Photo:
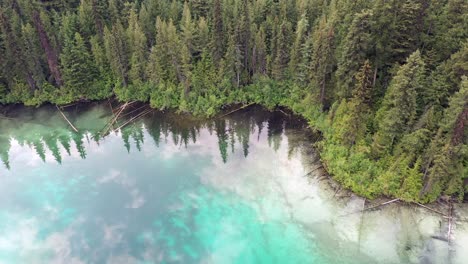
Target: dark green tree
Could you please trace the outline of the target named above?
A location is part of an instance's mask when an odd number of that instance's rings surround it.
[[[63,70],[63,78],[66,86],[73,92],[75,96],[84,97],[89,96],[88,90],[98,76],[98,72],[90,53],[87,48],[80,34],[75,32],[74,38],[68,41],[61,55],[61,63]]]
[[[426,177],[424,187],[421,193],[427,201],[434,201],[437,197],[443,193],[450,195],[457,194],[462,198],[464,194],[463,183],[463,175],[466,175],[466,163],[468,159],[468,128],[468,90],[468,81],[465,76],[460,86],[460,90],[451,97],[450,102],[450,106],[446,109],[442,123],[438,131],[426,153],[427,156],[424,170]]]
[[[130,56],[129,67],[129,71],[128,76],[133,84],[141,85],[145,79],[145,73],[147,58],[148,51],[147,50],[147,41],[146,36],[143,31],[139,24],[137,14],[131,9],[129,20],[129,25],[127,29],[127,34],[128,44]]]
[[[308,19],[304,13],[301,18],[297,23],[295,35],[295,39],[290,52],[289,72],[291,77],[295,80],[301,79],[302,75],[300,69],[302,60],[303,52],[303,47],[307,39]]]
[[[129,54],[128,47],[128,43],[125,31],[120,21],[116,21],[110,30],[107,26],[104,30],[104,44],[106,52],[107,59],[114,74],[122,83],[125,87],[128,83]]]
[[[267,54],[266,39],[266,35],[263,27],[261,26],[255,36],[253,49],[252,52],[252,62],[253,74],[264,75],[268,74],[267,73]]]
[[[356,15],[342,44],[343,50],[338,63],[338,67],[336,74],[338,89],[338,94],[340,98],[347,98],[351,96],[351,92],[356,81],[355,76],[366,59],[371,59],[373,42],[372,39],[372,11],[366,10]]]
[[[290,29],[291,29],[290,25],[287,21],[283,21],[283,23],[279,26],[278,33],[276,37],[277,44],[276,45],[276,55],[275,53],[272,69],[272,77],[278,80],[284,80],[287,76],[287,69],[289,61],[289,48],[290,44],[288,40],[289,40],[290,36]]]
[[[311,72],[314,88],[319,90],[319,101],[323,107],[326,107],[327,101],[327,84],[331,79],[331,75],[335,64],[334,53],[335,46],[334,33],[334,28],[332,24],[333,20],[329,19],[324,15],[316,27],[313,36],[313,49],[311,65]]]
[[[212,13],[213,29],[212,34],[213,44],[212,42],[213,50],[213,57],[215,62],[219,61],[223,56],[224,52],[224,43],[225,43],[224,39],[225,39],[223,22],[222,5],[221,0],[213,0],[213,8]]]
[[[388,89],[381,107],[377,113],[376,120],[378,127],[376,134],[374,135],[373,150],[374,154],[378,156],[383,153],[391,150],[393,145],[400,139],[402,135],[410,131],[415,121],[416,117],[417,106],[416,102],[417,98],[417,92],[424,83],[425,75],[425,68],[419,51],[416,51],[408,58],[406,63],[399,68]]]

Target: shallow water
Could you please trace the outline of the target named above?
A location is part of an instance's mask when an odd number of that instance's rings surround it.
[[[0,263],[334,263],[467,263],[468,232],[465,222],[454,224],[452,245],[430,236],[445,236],[447,220],[428,210],[395,204],[361,213],[365,200],[354,196],[341,196],[323,176],[312,143],[313,138],[302,121],[279,112],[270,113],[255,107],[235,113],[224,118],[208,121],[195,121],[173,114],[153,113],[117,132],[101,137],[100,133],[111,118],[107,103],[67,108],[65,113],[80,132],[73,132],[55,108],[19,109],[7,115],[13,119],[0,118],[0,157],[4,164],[0,168]],[[456,209],[460,220],[468,216],[463,205]],[[122,116],[122,120],[129,120],[129,116]]]

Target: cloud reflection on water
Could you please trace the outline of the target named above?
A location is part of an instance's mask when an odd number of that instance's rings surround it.
[[[13,169],[6,172],[8,178],[21,173],[20,178],[30,178],[25,181],[10,182],[10,188],[18,189],[42,179],[34,173],[33,167],[46,173],[58,173],[50,179],[61,178],[57,184],[70,183],[74,174],[80,171],[95,171],[85,176],[86,180],[75,186],[74,194],[70,193],[63,201],[49,201],[38,204],[36,208],[30,208],[32,215],[48,213],[55,216],[49,219],[57,218],[57,212],[63,211],[74,198],[70,195],[86,195],[91,189],[96,193],[103,192],[107,185],[116,185],[127,193],[128,200],[123,206],[129,209],[142,208],[149,198],[145,197],[146,191],[139,188],[141,184],[135,176],[135,172],[124,166],[133,162],[142,164],[141,159],[162,160],[164,164],[173,164],[172,159],[191,159],[198,158],[207,160],[204,167],[196,168],[194,172],[203,184],[222,192],[233,192],[241,196],[250,184],[258,184],[262,173],[271,173],[290,161],[276,162],[277,155],[268,145],[266,133],[261,134],[259,142],[252,142],[250,147],[251,155],[258,156],[258,159],[247,160],[239,149],[241,145],[236,145],[236,152],[227,154],[230,156],[228,163],[224,163],[219,152],[219,146],[215,136],[206,129],[202,129],[199,134],[196,142],[185,146],[166,140],[157,149],[152,145],[144,144],[141,151],[126,155],[124,149],[118,151],[115,146],[121,135],[111,135],[98,144],[93,141],[83,142],[87,153],[87,159],[83,160],[73,143],[69,156],[62,146],[59,151],[63,154],[62,165],[58,165],[50,151],[46,150],[44,163],[38,156],[35,150],[29,146],[21,145],[13,139],[10,150],[11,162]],[[15,255],[17,251],[25,252],[16,257],[24,259],[37,257],[37,261],[48,255],[51,262],[85,263],[90,260],[79,259],[80,255],[73,254],[79,246],[79,251],[89,256],[94,256],[97,260],[102,259],[94,250],[94,245],[85,245],[79,241],[86,241],[86,237],[79,238],[73,234],[72,229],[86,229],[93,225],[100,225],[98,233],[103,234],[100,250],[112,252],[112,248],[117,248],[128,242],[129,238],[125,225],[108,223],[106,219],[100,216],[100,224],[93,223],[91,215],[86,215],[89,220],[80,222],[80,226],[72,222],[62,231],[51,231],[43,238],[39,235],[42,231],[43,223],[37,220],[30,223],[27,230],[24,225],[13,225],[8,228],[13,231],[10,235],[3,236],[2,245],[12,242],[13,233],[20,232],[23,242],[10,243],[10,253]],[[172,261],[184,258],[179,254],[151,253],[146,248],[140,257],[156,256],[160,259],[166,258]],[[139,258],[128,254],[120,255],[111,254],[108,258],[108,262],[135,262]],[[119,157],[115,161],[111,161],[109,169],[94,168],[96,163],[106,164],[115,157]],[[272,163],[276,164],[271,172],[262,171]],[[229,251],[233,256],[239,254],[232,250],[237,246],[230,245]],[[18,220],[26,218],[26,214],[18,214]],[[253,188],[249,197],[243,197],[251,199],[255,194]],[[159,169],[148,164],[148,170]],[[258,181],[247,185],[247,179]],[[232,224],[221,224],[228,230]],[[143,138],[151,138],[146,130]],[[135,150],[136,145],[131,142],[130,147]],[[212,251],[210,259],[217,259]],[[242,188],[242,180],[246,183],[245,188]],[[282,148],[278,153],[286,152]],[[121,158],[128,161],[121,163]],[[215,254],[224,255],[221,251]],[[218,234],[221,238],[223,233]]]
[[[92,132],[71,136],[67,134],[69,142],[55,143],[42,127],[38,138],[26,136],[28,129],[22,128],[19,138],[10,140],[8,153],[11,170],[0,168],[0,263],[86,263],[139,263],[146,262],[193,263],[250,263],[292,262],[302,263],[314,261],[325,263],[349,262],[360,263],[375,263],[374,255],[378,255],[381,263],[401,262],[416,263],[425,258],[437,263],[447,257],[447,248],[429,237],[438,231],[440,217],[405,207],[389,207],[381,211],[366,213],[365,217],[353,213],[362,208],[364,201],[356,196],[337,201],[324,185],[303,176],[311,169],[304,162],[301,146],[305,144],[305,137],[300,130],[282,130],[287,124],[274,124],[267,116],[243,125],[241,118],[199,127],[193,138],[188,131],[177,127],[167,120],[162,129],[156,130],[154,120],[107,137],[96,142]],[[63,135],[61,127],[54,134]],[[231,143],[234,138],[234,153],[231,149]]]

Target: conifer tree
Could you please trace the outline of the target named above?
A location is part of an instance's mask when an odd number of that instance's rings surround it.
[[[431,201],[442,194],[463,196],[462,176],[467,174],[465,109],[460,102],[465,100],[460,89],[463,76],[468,76],[468,29],[465,25],[468,17],[466,0],[352,0],[300,0],[296,1],[246,0],[50,0],[46,1],[0,0],[0,104],[17,102],[39,105],[45,102],[68,103],[73,100],[102,98],[113,93],[121,100],[150,100],[151,107],[175,108],[181,111],[211,116],[225,104],[236,102],[248,103],[255,102],[274,107],[279,104],[307,117],[323,132],[323,158],[332,174],[348,187],[370,197],[380,194],[395,196],[406,201]],[[137,146],[141,143],[141,128],[126,131],[126,140],[135,139]],[[187,143],[189,131],[181,130],[173,135],[175,143]],[[275,124],[271,122],[269,139],[276,149],[281,138],[276,136]],[[235,135],[248,153],[248,133]],[[69,136],[60,135],[60,142],[70,151]],[[50,139],[46,145],[57,153],[57,143]],[[83,156],[82,133],[75,136]],[[43,145],[31,141],[43,156]],[[233,131],[222,143],[235,140]],[[321,122],[328,111],[329,122]],[[168,133],[167,125],[161,131]]]
[[[104,47],[104,46],[101,39],[100,39],[98,35],[94,36],[90,38],[91,51],[93,58],[95,64],[100,74],[100,77],[108,77],[111,72]]]
[[[155,26],[155,21],[152,17],[150,12],[147,8],[147,5],[144,3],[142,3],[138,15],[139,23],[150,45],[154,45]]]
[[[348,120],[350,121],[346,127],[349,131],[347,138],[348,144],[354,144],[358,140],[363,138],[366,131],[366,119],[369,114],[370,110],[370,105],[372,102],[372,82],[373,70],[369,61],[366,60],[359,71],[355,76],[356,82],[355,86],[353,90],[353,96],[350,102],[350,114],[351,118]]]
[[[225,71],[226,77],[228,77],[236,87],[240,87],[240,78],[243,67],[242,60],[243,59],[242,54],[240,48],[236,43],[232,35],[229,37],[227,49],[224,59],[225,63]]]
[[[43,82],[45,81],[46,77],[44,73],[42,65],[44,64],[40,48],[39,41],[37,37],[36,32],[30,24],[22,25],[21,34],[22,38],[21,40],[23,44],[22,47],[25,59],[25,65],[28,70],[31,74],[34,81],[38,86],[40,88]]]
[[[265,31],[262,25],[255,36],[253,49],[252,52],[252,57],[253,57],[252,61],[253,75],[257,74],[266,75],[267,73],[267,57],[266,36]]]
[[[128,52],[127,38],[123,27],[119,20],[110,29],[106,27],[104,31],[104,43],[106,51],[107,59],[115,76],[121,81],[124,86],[126,86],[128,82],[128,69],[129,65]]]
[[[95,34],[96,33],[95,26],[95,22],[96,22],[93,17],[94,16],[93,11],[93,4],[92,0],[81,0],[80,5],[78,9],[78,19],[79,17],[80,30],[85,38],[87,38]]]
[[[193,14],[195,18],[206,17],[208,16],[209,6],[209,1],[205,0],[190,0],[190,6],[193,11]]]
[[[14,19],[10,19],[4,11],[0,9],[0,28],[3,34],[5,44],[4,55],[6,58],[7,67],[10,69],[7,73],[7,78],[11,80],[17,78],[24,78],[32,91],[35,90],[37,85],[32,73],[28,67],[23,67],[27,64],[24,52],[21,46],[16,43],[21,43],[20,40],[21,37],[15,29]],[[12,18],[17,17],[17,14],[12,10],[11,15]]]
[[[157,84],[167,80],[171,81],[175,81],[176,77],[171,74],[170,65],[170,59],[167,53],[167,36],[166,23],[159,16],[156,21],[156,44],[152,47],[148,62],[146,74],[151,82]]]
[[[299,73],[299,69],[302,57],[302,48],[307,38],[306,34],[308,26],[308,22],[307,18],[305,14],[303,14],[297,24],[295,35],[295,39],[290,52],[289,72],[291,77],[295,80],[301,77],[296,75]]]
[[[207,22],[204,17],[200,17],[198,21],[197,28],[195,36],[195,50],[196,52],[194,58],[196,59],[200,58],[200,56],[204,51],[209,49],[209,43],[210,35],[209,28]]]
[[[417,104],[416,105],[417,92],[424,83],[425,68],[419,51],[416,51],[408,58],[406,63],[399,68],[388,89],[381,107],[377,114],[376,120],[378,124],[378,130],[374,136],[373,149],[374,154],[377,156],[387,151],[391,150],[393,145],[398,141],[401,136],[410,130],[416,118]]]
[[[147,41],[146,37],[141,28],[139,24],[136,12],[133,10],[131,10],[129,18],[129,25],[127,29],[127,35],[129,46],[130,57],[129,66],[129,79],[135,84],[141,84],[145,77],[144,75],[146,67],[147,55]]]
[[[59,65],[58,53],[52,44],[44,26],[40,13],[36,10],[34,10],[32,16],[33,23],[39,36],[41,46],[46,56],[48,64],[49,69],[57,85],[60,86],[63,84],[60,70]]]
[[[179,8],[180,10],[179,3],[177,0],[172,0],[171,4],[169,8],[169,14],[168,12],[169,18],[169,20],[175,21],[179,21],[180,19],[180,15]]]
[[[195,26],[192,20],[191,14],[189,6],[187,2],[184,2],[182,17],[180,24],[181,29],[182,37],[184,43],[187,47],[191,54],[193,54],[195,49],[194,46],[193,41],[194,43]]]
[[[355,81],[356,81],[354,77],[365,60],[370,58],[372,42],[371,28],[372,18],[372,11],[366,10],[356,15],[343,42],[343,50],[338,63],[338,68],[336,72],[336,76],[338,81],[338,93],[341,98],[346,98],[351,96],[351,91],[354,86]]]
[[[436,11],[440,11],[440,13],[435,13],[430,21],[431,29],[425,32],[429,33],[424,37],[425,44],[434,50],[435,60],[439,62],[448,59],[451,55],[459,50],[463,42],[465,42],[468,35],[468,27],[466,27],[466,22],[468,18],[468,2],[461,0],[449,0],[447,1],[439,1],[443,5],[442,7],[436,6],[437,2],[432,2],[431,5]]]
[[[108,9],[110,20],[113,23],[117,22],[121,17],[121,10],[123,10],[123,7],[120,1],[118,0],[108,0]]]
[[[450,195],[457,194],[462,198],[464,193],[462,180],[466,170],[465,165],[468,158],[467,146],[468,142],[467,132],[468,122],[468,79],[464,76],[459,91],[452,96],[450,100],[450,106],[446,109],[442,123],[438,131],[426,153],[426,161],[424,169],[426,177],[424,187],[421,193],[428,201],[432,201],[442,193]]]
[[[242,0],[241,5],[239,22],[238,41],[242,53],[243,63],[243,67],[247,76],[247,79],[249,79],[251,71],[251,67],[250,63],[251,57],[251,32],[250,27],[251,25],[250,20],[250,16],[249,5],[248,0]]]
[[[213,9],[212,13],[213,29],[212,33],[213,45],[212,43],[213,49],[213,58],[215,62],[219,61],[222,57],[224,53],[224,35],[223,22],[222,11],[221,0],[213,0]]]
[[[79,33],[75,33],[74,39],[70,40],[71,43],[65,47],[61,56],[61,63],[63,70],[63,74],[65,85],[70,89],[76,93],[74,94],[85,96],[87,92],[97,76],[97,70],[91,55],[87,49],[83,40]]]
[[[276,41],[277,41],[276,48],[276,53],[274,59],[272,70],[272,76],[277,80],[284,80],[287,76],[287,68],[289,60],[289,55],[288,51],[289,44],[288,42],[290,34],[290,26],[287,21],[283,21],[279,28]]]
[[[316,27],[313,36],[313,49],[311,65],[311,74],[315,88],[319,90],[319,100],[323,108],[326,107],[327,93],[326,89],[327,83],[331,79],[331,75],[335,61],[333,56],[335,47],[334,33],[334,29],[332,24],[332,20],[327,20],[326,16],[323,16],[319,23]]]

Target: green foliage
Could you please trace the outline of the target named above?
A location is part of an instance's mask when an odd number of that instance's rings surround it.
[[[110,30],[107,26],[104,30],[104,44],[106,52],[107,60],[114,75],[118,79],[125,85],[128,83],[128,75],[129,59],[128,48],[126,36],[122,24],[118,21],[114,24]]]
[[[21,82],[15,79],[11,84],[11,89],[5,99],[5,103],[17,103],[24,102],[31,99],[32,95],[31,91],[25,82]]]
[[[343,49],[336,74],[338,81],[338,95],[342,98],[347,98],[351,96],[351,91],[355,84],[355,76],[361,67],[367,59],[372,59],[371,55],[372,43],[373,41],[371,31],[373,14],[371,10],[366,10],[356,15],[342,44],[343,45]]]
[[[450,102],[450,106],[446,109],[438,131],[432,140],[430,146],[425,155],[430,162],[425,167],[428,177],[423,193],[428,201],[432,201],[443,193],[450,195],[458,193],[462,198],[464,193],[462,180],[467,177],[465,168],[468,161],[468,150],[467,145],[468,137],[466,126],[468,118],[468,79],[464,76],[460,86],[460,90],[451,97]]]
[[[406,201],[432,202],[442,194],[462,198],[465,194],[464,180],[468,176],[466,130],[467,115],[466,78],[468,71],[468,49],[467,4],[465,0],[427,1],[419,0],[331,1],[313,0],[307,1],[191,0],[129,1],[111,0],[76,0],[72,1],[45,1],[40,5],[25,1],[8,1],[0,3],[0,103],[20,103],[37,106],[45,103],[62,104],[85,100],[97,100],[116,96],[118,100],[149,102],[152,107],[179,111],[207,117],[215,116],[225,106],[231,104],[259,104],[271,109],[286,107],[307,119],[311,128],[322,132],[323,139],[318,145],[323,163],[336,180],[361,195],[372,198],[381,195],[394,196]],[[227,158],[227,133],[219,123],[220,151]],[[86,155],[83,148],[82,135],[77,134],[73,136],[82,156]],[[247,155],[246,135],[239,135]],[[48,142],[48,148],[57,150],[56,142]],[[278,147],[280,139],[272,139],[272,145]],[[127,139],[138,136],[127,130]],[[45,147],[36,144],[39,151]]]
[[[327,90],[327,84],[330,80],[336,60],[334,56],[335,42],[335,34],[333,20],[328,18],[324,14],[316,27],[313,38],[313,49],[311,65],[312,71],[311,75],[313,84],[318,91],[314,92],[319,95],[318,97],[321,104],[325,108],[327,104],[327,98],[330,94]]]
[[[0,84],[0,104],[2,104],[6,103],[6,99],[7,93],[8,92],[6,86],[4,84]]]
[[[80,97],[86,98],[93,95],[89,91],[97,78],[98,71],[89,51],[85,45],[84,41],[79,33],[75,33],[74,39],[67,41],[69,43],[64,48],[61,59],[63,78],[66,87],[79,98]]]
[[[415,122],[417,110],[417,91],[422,90],[421,86],[424,84],[425,73],[424,64],[418,50],[410,56],[405,64],[401,66],[392,81],[385,96],[382,106],[377,113],[376,119],[378,126],[378,130],[374,137],[373,150],[376,157],[388,151],[391,151],[393,145],[400,139],[402,135],[408,131]]]

